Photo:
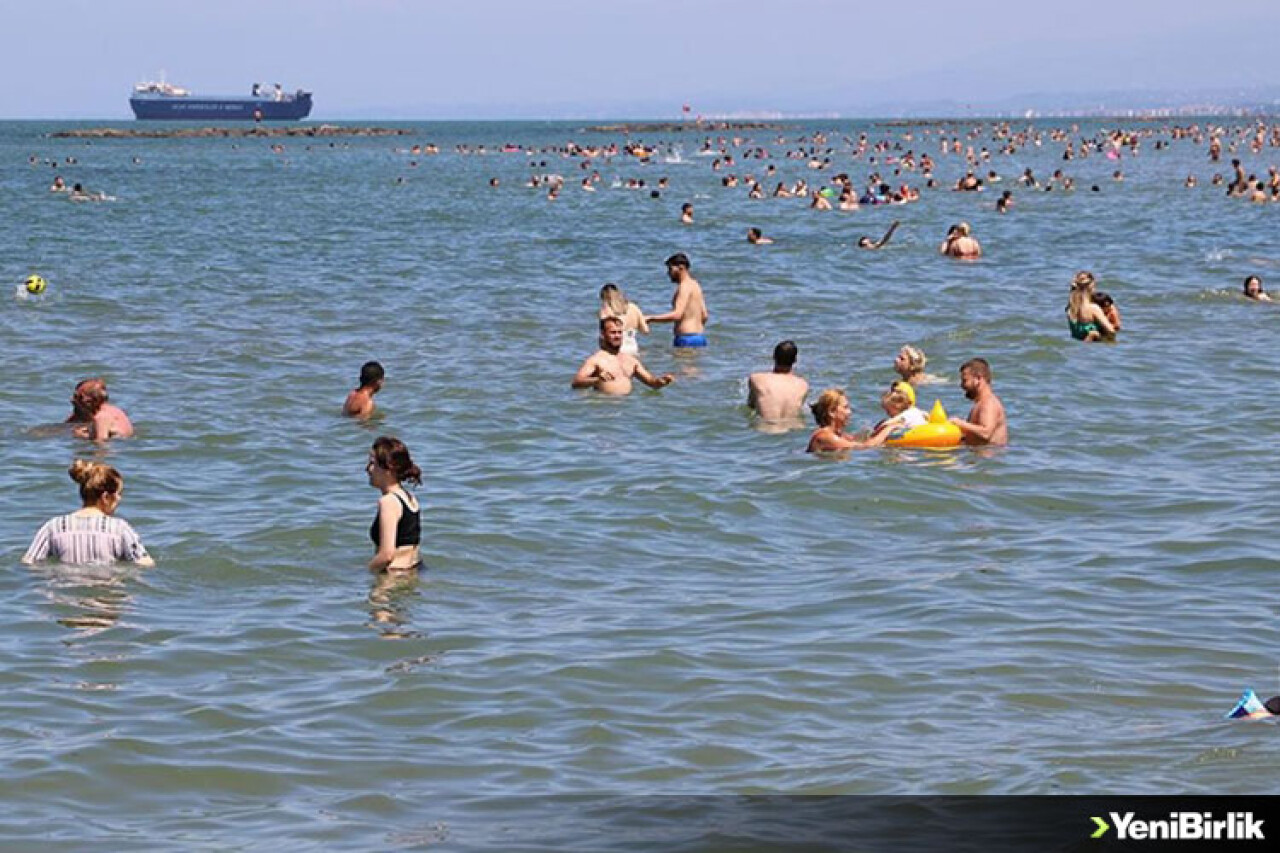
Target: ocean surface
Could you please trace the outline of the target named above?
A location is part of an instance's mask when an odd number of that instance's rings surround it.
[[[1280,148],[1239,149],[1210,164],[1206,139],[1170,141],[1169,124],[1122,121],[1016,123],[1042,140],[1003,155],[987,121],[952,124],[811,123],[719,134],[736,162],[715,172],[699,131],[632,133],[659,151],[648,163],[623,154],[582,167],[555,148],[628,141],[575,123],[429,123],[400,138],[58,140],[50,132],[99,124],[0,123],[0,336],[7,376],[0,386],[0,537],[8,566],[0,575],[0,838],[26,848],[205,849],[564,848],[576,832],[538,818],[552,795],[616,796],[619,813],[648,795],[1270,793],[1280,749],[1275,725],[1223,720],[1244,687],[1280,693],[1277,467],[1280,308],[1237,295],[1250,272],[1280,291],[1280,205],[1249,205],[1209,183],[1235,156],[1264,177]],[[964,415],[956,368],[974,355],[989,359],[1011,423],[1011,445],[1001,452],[872,451],[826,460],[803,453],[809,429],[777,434],[755,429],[744,406],[747,373],[768,368],[774,343],[792,337],[812,388],[847,387],[857,428],[875,423],[900,345],[922,346],[939,381],[920,395]],[[613,400],[569,389],[570,377],[596,346],[597,289],[612,280],[649,314],[666,310],[671,295],[662,260],[685,251],[710,304],[709,349],[677,356],[662,325],[640,345],[649,369],[677,374],[673,386]],[[122,508],[159,563],[154,570],[20,566],[19,558],[42,522],[80,505],[66,468],[75,457],[109,461],[127,478]],[[376,498],[363,473],[368,446],[381,433],[403,438],[423,471],[423,571],[415,582],[381,584],[366,571]],[[845,170],[858,185],[908,148],[935,158],[937,189],[917,172],[888,180],[923,188],[919,203],[828,212],[720,186],[725,174],[821,184]],[[138,437],[97,448],[58,429],[75,381],[96,374],[135,422]],[[1121,308],[1125,326],[1116,345],[1083,345],[1069,339],[1063,309],[1076,270],[1091,269]],[[1065,161],[1052,127],[1078,141],[1118,126],[1143,133],[1139,151]],[[388,370],[372,423],[344,420],[338,409],[369,358]],[[950,192],[965,159],[939,150],[939,133],[992,153],[978,168],[1004,177],[984,193]],[[968,220],[987,254],[970,264],[936,254],[948,225]],[[784,154],[824,130],[833,166],[822,172]],[[1032,190],[1013,180],[1025,169],[1074,177],[1074,192]],[[55,174],[116,200],[78,204],[47,190]],[[854,160],[850,143],[864,133],[903,147]],[[854,247],[898,219],[902,227],[881,252]],[[547,173],[566,177],[559,200],[525,183]],[[585,849],[637,849],[624,833],[596,837]],[[16,293],[33,271],[50,282],[40,299]],[[993,209],[1001,190],[1015,193],[1007,216]],[[579,187],[594,168],[603,178],[593,194]],[[694,225],[678,222],[681,203],[695,204]],[[777,243],[748,245],[753,224]]]

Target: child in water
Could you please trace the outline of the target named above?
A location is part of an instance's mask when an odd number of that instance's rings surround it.
[[[902,431],[927,424],[928,420],[924,412],[915,406],[912,398],[904,388],[907,383],[898,382],[881,396],[881,405],[888,417],[880,422],[873,428],[874,433],[886,428],[891,432]]]
[[[1114,300],[1106,292],[1096,291],[1093,300],[1096,305],[1101,308],[1109,321],[1116,331],[1122,330],[1121,320],[1118,309],[1115,305]]]

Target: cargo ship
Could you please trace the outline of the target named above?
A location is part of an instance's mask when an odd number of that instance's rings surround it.
[[[312,93],[301,90],[285,93],[279,83],[270,88],[255,82],[248,96],[201,96],[162,80],[158,82],[144,81],[135,85],[129,104],[138,120],[209,120],[232,121],[274,121],[303,119],[309,115],[312,105]]]

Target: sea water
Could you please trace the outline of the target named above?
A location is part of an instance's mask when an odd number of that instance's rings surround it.
[[[1201,143],[1174,141],[1155,123],[1136,156],[1065,161],[1051,139],[979,165],[1005,178],[984,194],[946,191],[966,166],[938,149],[938,132],[998,151],[985,122],[945,126],[826,122],[741,131],[736,164],[713,172],[698,131],[633,134],[660,149],[651,163],[620,155],[583,169],[554,146],[627,141],[574,123],[412,124],[406,137],[81,140],[49,136],[74,124],[0,124],[0,277],[14,285],[38,271],[49,291],[0,307],[6,381],[0,384],[0,536],[9,564],[0,577],[1,835],[16,842],[205,849],[287,840],[292,847],[509,846],[536,822],[516,804],[492,814],[493,797],[532,803],[554,794],[1256,793],[1280,758],[1274,726],[1222,721],[1243,687],[1279,693],[1275,482],[1280,308],[1238,298],[1246,273],[1280,288],[1275,240],[1280,209],[1227,198]],[[807,433],[754,430],[744,408],[745,380],[788,337],[813,388],[847,387],[857,428],[874,423],[900,345],[920,345],[941,383],[921,388],[922,406],[968,411],[955,374],[968,357],[988,358],[1011,424],[1011,447],[998,453],[873,451],[831,461],[804,454]],[[641,342],[648,369],[677,375],[672,387],[609,400],[568,388],[571,375],[596,346],[597,289],[614,281],[649,314],[669,307],[664,258],[685,251],[711,308],[707,350],[674,354],[665,325]],[[17,561],[41,522],[79,505],[65,469],[78,456],[117,465],[128,482],[121,510],[158,560],[155,570],[25,568]],[[893,166],[850,156],[860,132],[935,157],[939,184],[916,204],[818,212],[799,199],[748,200],[745,186],[721,188],[725,173],[822,185],[836,172],[889,174]],[[423,471],[423,571],[415,583],[379,584],[366,570],[376,497],[363,472],[369,444],[381,433],[403,438]],[[137,438],[96,448],[57,429],[75,381],[96,374],[137,424]],[[1124,313],[1119,344],[1086,346],[1069,339],[1063,307],[1075,271],[1090,268]],[[370,424],[341,418],[339,405],[370,358],[388,371]],[[936,245],[957,220],[970,221],[986,255],[972,264],[939,257]],[[836,150],[826,172],[782,155],[818,129]],[[1076,180],[1074,192],[1030,190],[1013,179],[1030,166],[1042,180],[1059,167]],[[78,204],[47,190],[55,173],[117,200]],[[894,218],[903,223],[885,250],[859,251],[858,236],[879,236]],[[524,185],[532,174],[565,176],[559,200]],[[1248,169],[1263,175],[1280,151],[1240,148]],[[1081,122],[1073,140],[1126,124]],[[597,838],[592,849],[633,849],[622,836]],[[775,245],[749,246],[746,227],[759,226]],[[1015,192],[1009,215],[993,210],[1001,190]],[[579,189],[593,169],[603,177],[595,194]],[[679,224],[680,204],[692,201],[695,224]],[[743,159],[748,147],[768,147],[771,160]]]

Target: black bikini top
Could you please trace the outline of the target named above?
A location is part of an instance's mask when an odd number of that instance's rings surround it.
[[[394,493],[402,505],[402,512],[396,528],[395,544],[397,548],[403,546],[420,544],[420,510],[411,510],[405,498],[398,493]],[[380,547],[380,513],[380,509],[374,520],[370,529],[370,536],[375,547]]]

